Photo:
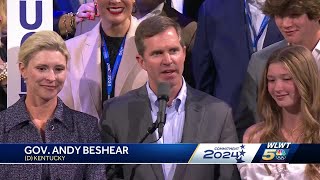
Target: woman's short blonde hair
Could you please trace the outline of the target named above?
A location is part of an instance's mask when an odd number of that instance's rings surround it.
[[[20,48],[20,50],[18,55],[18,59],[19,63],[23,63],[26,67],[27,66],[31,58],[37,53],[43,50],[49,50],[58,51],[62,53],[66,58],[66,60],[70,60],[70,55],[67,49],[65,42],[60,35],[53,31],[40,31],[33,34],[24,41]]]

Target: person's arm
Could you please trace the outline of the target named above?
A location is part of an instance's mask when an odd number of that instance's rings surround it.
[[[102,117],[100,121],[100,128],[101,132],[102,140],[104,143],[118,143],[115,136],[113,129],[114,128],[112,124],[112,122],[113,118],[110,117],[109,106],[110,104],[107,100],[103,105],[103,110]]]
[[[103,112],[102,117],[100,121],[100,130],[103,144],[104,143],[119,143],[114,132],[113,119],[110,115],[110,111],[113,111],[109,109],[111,102],[112,101],[105,101],[103,105]],[[109,176],[113,176],[113,179],[124,179],[123,174],[123,170],[122,165],[114,165],[110,164],[106,166],[106,173],[108,178],[107,179],[111,177]]]
[[[5,62],[0,58],[0,81],[1,89],[2,87],[6,94],[7,92],[7,63]]]
[[[55,28],[54,28],[56,32],[58,32],[63,38],[68,39],[74,36],[76,31],[76,25],[86,19],[90,20],[94,20],[96,16],[100,16],[99,15],[95,6],[93,2],[88,3],[83,4],[78,8],[77,13],[68,12],[70,13],[68,13],[56,11],[54,16],[55,18],[54,24]]]
[[[243,85],[240,98],[240,103],[236,110],[235,115],[235,122],[237,129],[238,136],[241,142],[244,133],[246,130],[248,128],[257,122],[257,111],[256,113],[257,105],[257,97],[258,85],[255,79],[255,73],[257,69],[256,68],[254,64],[255,64],[256,60],[256,54],[253,54],[249,63],[246,76]]]
[[[207,16],[206,7],[206,3],[203,3],[199,11],[198,24],[197,29],[196,36],[192,52],[192,57],[191,64],[194,77],[195,85],[196,88],[205,92],[212,95],[214,94],[214,88],[215,78],[216,74],[215,69],[213,62],[213,58],[211,53],[210,50],[207,34],[213,32],[207,32],[207,22],[209,17]]]
[[[65,14],[61,16],[60,17],[58,20],[58,32],[64,39],[68,39],[74,35],[76,29],[76,25],[75,16],[77,15],[71,12],[66,14]]]

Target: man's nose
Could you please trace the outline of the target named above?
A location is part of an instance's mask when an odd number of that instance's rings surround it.
[[[282,18],[282,23],[283,27],[291,27],[292,25],[292,21],[294,20],[290,17],[287,16]]]
[[[168,53],[164,53],[164,56],[162,62],[164,65],[168,65],[172,64],[172,60],[170,54]]]

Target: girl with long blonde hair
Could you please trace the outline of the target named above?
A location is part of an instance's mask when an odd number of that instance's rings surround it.
[[[320,82],[318,69],[314,58],[309,49],[302,46],[291,45],[278,50],[273,53],[269,59],[265,68],[259,90],[258,103],[258,111],[261,122],[250,127],[246,132],[243,138],[243,143],[289,142],[296,143],[320,143],[320,120],[319,116],[320,110]],[[259,179],[267,177],[272,177],[276,179],[320,179],[319,165],[310,164],[306,165],[301,164],[297,165],[269,164],[257,164],[253,165],[244,165],[238,166],[243,179]]]

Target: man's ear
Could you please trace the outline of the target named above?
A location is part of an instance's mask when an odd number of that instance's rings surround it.
[[[137,61],[140,65],[142,69],[146,70],[143,57],[139,54],[137,56],[136,54],[136,59]]]
[[[185,61],[187,50],[186,46],[183,46],[183,49],[184,59]]]

